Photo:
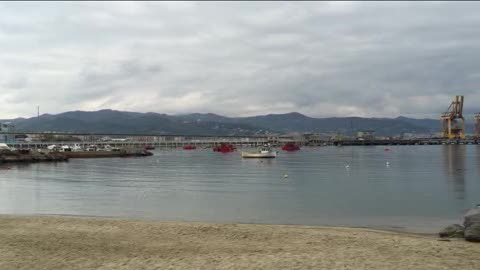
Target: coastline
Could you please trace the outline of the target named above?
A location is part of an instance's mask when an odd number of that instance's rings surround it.
[[[434,236],[428,235],[363,228],[287,225],[243,224],[226,224],[191,222],[156,221],[98,217],[44,215],[37,216],[0,215],[0,269],[160,269],[253,269],[409,269],[476,269],[480,250],[480,245],[466,242],[462,240],[440,241]]]

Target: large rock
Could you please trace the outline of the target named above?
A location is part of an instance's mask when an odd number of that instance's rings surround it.
[[[470,209],[465,216],[464,222],[465,230],[465,238],[467,241],[476,242],[480,242],[480,208],[477,207],[476,209]]]
[[[464,226],[467,227],[472,224],[476,223],[480,223],[480,207],[479,207],[472,209],[467,212],[464,217]]]
[[[454,224],[446,227],[442,230],[439,232],[439,236],[443,238],[445,237],[454,238],[463,238],[464,236],[464,227],[458,224]]]
[[[471,225],[465,229],[465,233],[464,234],[465,240],[472,242],[480,242],[480,223],[476,223],[472,225]]]

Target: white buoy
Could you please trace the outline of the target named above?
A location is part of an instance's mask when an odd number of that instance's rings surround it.
[[[283,178],[284,176],[284,178],[288,178],[288,174],[284,174]]]
[[[387,160],[386,165],[388,168],[390,165],[390,164]]]
[[[345,168],[348,169],[351,167],[347,164],[346,166],[345,164]]]

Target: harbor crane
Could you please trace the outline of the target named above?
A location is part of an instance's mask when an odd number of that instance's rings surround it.
[[[441,115],[441,119],[443,130],[443,137],[447,139],[465,139],[465,127],[463,113],[464,96],[456,96],[454,101],[451,103],[446,112]]]
[[[474,117],[475,121],[475,136],[477,139],[480,138],[480,112],[478,113],[476,113]]]

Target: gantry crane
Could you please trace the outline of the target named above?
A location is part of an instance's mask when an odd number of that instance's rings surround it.
[[[480,137],[480,112],[478,113],[476,113],[474,117],[475,121],[475,136],[478,140]]]
[[[446,112],[441,115],[441,119],[443,128],[443,137],[449,139],[465,139],[464,126],[463,108],[464,100],[464,96],[456,96],[454,101],[451,103]]]

